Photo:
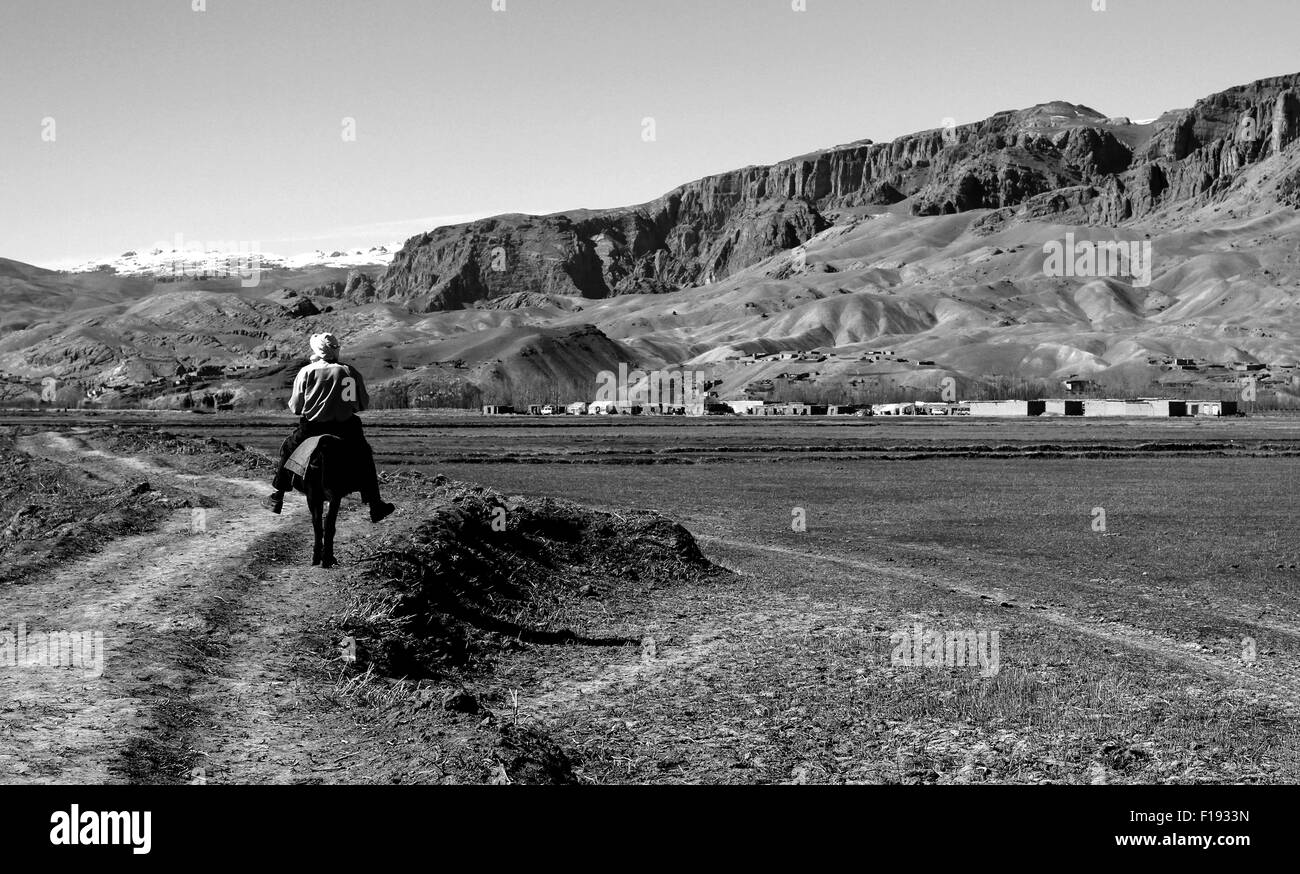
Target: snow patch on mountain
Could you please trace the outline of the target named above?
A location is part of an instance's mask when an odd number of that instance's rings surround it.
[[[94,259],[75,259],[46,265],[49,269],[64,273],[108,272],[126,276],[164,276],[211,277],[234,276],[253,270],[334,268],[386,267],[401,247],[400,241],[391,244],[345,250],[320,250],[289,256],[260,251],[253,244],[229,243],[218,246],[186,245],[127,251],[115,257]]]

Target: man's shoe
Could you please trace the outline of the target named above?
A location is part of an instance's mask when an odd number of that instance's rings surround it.
[[[396,508],[392,503],[376,502],[370,505],[370,519],[372,523],[377,523],[386,518],[394,512]]]
[[[277,492],[268,496],[263,503],[265,507],[275,514],[280,514],[282,510],[283,498],[283,493]]]

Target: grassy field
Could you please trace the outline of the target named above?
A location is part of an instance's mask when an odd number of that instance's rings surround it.
[[[516,723],[544,732],[570,753],[588,782],[1293,782],[1300,778],[1300,546],[1292,533],[1300,481],[1300,443],[1290,420],[942,422],[531,421],[374,416],[366,424],[384,470],[483,483],[508,495],[556,496],[616,512],[650,508],[686,525],[710,559],[736,573],[706,586],[657,588],[582,631],[654,639],[650,657],[622,648],[524,646],[508,652],[476,684],[481,700]],[[998,671],[984,676],[978,667],[908,665],[895,658],[898,634],[917,630],[998,635]],[[281,420],[176,418],[163,427],[274,451],[286,426]],[[401,475],[391,483],[395,500],[413,508],[420,489]]]
[[[415,427],[390,419],[371,426],[382,462],[532,495],[554,495],[601,507],[655,509],[687,525],[714,559],[740,573],[740,583],[724,591],[665,596],[647,620],[681,642],[690,666],[637,678],[617,694],[598,695],[581,718],[556,717],[608,780],[957,780],[1174,781],[1300,778],[1295,711],[1300,644],[1300,546],[1290,532],[1300,483],[1300,440],[1290,419],[1206,421],[623,422],[466,420]],[[992,681],[965,671],[891,666],[891,635],[919,623],[924,629],[1000,631],[1002,670]],[[532,658],[500,673],[502,678],[539,671]],[[611,737],[592,740],[592,723],[616,727]]]
[[[644,724],[640,709],[668,702],[651,722],[674,722],[671,708],[683,699],[710,701],[697,723],[731,725],[769,766],[761,779],[788,778],[801,769],[823,780],[1066,780],[1297,779],[1296,664],[1300,662],[1300,550],[1288,531],[1300,462],[1293,458],[1133,458],[1110,459],[921,459],[909,461],[790,461],[757,465],[603,466],[528,464],[436,465],[447,476],[475,479],[509,492],[554,494],[607,507],[646,507],[672,515],[700,537],[709,556],[741,573],[740,590],[679,611],[665,627],[692,640],[703,616],[726,643],[696,667],[695,678],[652,681],[621,711],[604,708],[606,718]],[[972,678],[971,672],[892,667],[890,635],[918,623],[927,629],[1000,631],[1002,671],[994,681]],[[629,739],[609,762],[661,761]],[[742,763],[731,762],[712,779],[759,777]],[[863,765],[854,741],[873,744],[874,767]],[[668,756],[692,762],[689,745],[670,745]],[[654,779],[648,765],[628,769],[625,779]],[[807,531],[791,530],[797,507],[805,513]],[[1259,654],[1251,665],[1242,659],[1248,637]],[[1105,531],[1097,530],[1097,507],[1105,511]],[[1015,738],[998,753],[994,737]]]

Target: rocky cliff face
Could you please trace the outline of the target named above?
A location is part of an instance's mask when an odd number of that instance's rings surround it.
[[[1064,218],[1082,223],[1110,225],[1144,217],[1177,203],[1197,204],[1209,202],[1231,189],[1248,166],[1282,152],[1300,136],[1300,74],[1263,80],[1206,97],[1189,110],[1165,115],[1145,147],[1134,156],[1133,166],[1125,172],[1091,180],[1090,186],[1078,194],[1076,206],[1063,210]]]
[[[448,310],[521,293],[600,298],[629,293],[658,293],[714,281],[804,242],[831,225],[836,210],[910,200],[913,213],[924,216],[984,209],[1011,210],[1002,216],[1107,225],[1140,219],[1175,203],[1209,200],[1229,190],[1244,168],[1286,148],[1300,136],[1300,74],[1263,80],[1206,97],[1189,110],[1168,113],[1153,124],[1138,125],[1069,103],[1049,103],[958,128],[918,133],[882,145],[863,141],[760,167],[751,167],[691,182],[648,204],[610,211],[566,213],[543,217],[505,216],[432,231],[407,241],[373,291],[377,299],[398,300],[420,311]],[[1282,180],[1281,198],[1295,197],[1296,184]]]
[[[691,183],[646,206],[587,215],[507,216],[436,230],[410,240],[396,256],[377,288],[381,299],[399,299],[421,311],[457,309],[472,303],[523,293],[572,296],[597,299],[628,293],[659,293],[712,281],[803,242],[831,225],[812,203],[797,197],[769,197],[762,191],[742,193],[732,174]]]

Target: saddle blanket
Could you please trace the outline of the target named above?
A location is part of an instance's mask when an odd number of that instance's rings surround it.
[[[299,477],[304,477],[312,457],[316,451],[321,440],[328,435],[319,435],[307,439],[297,447],[285,464],[285,469]]]

